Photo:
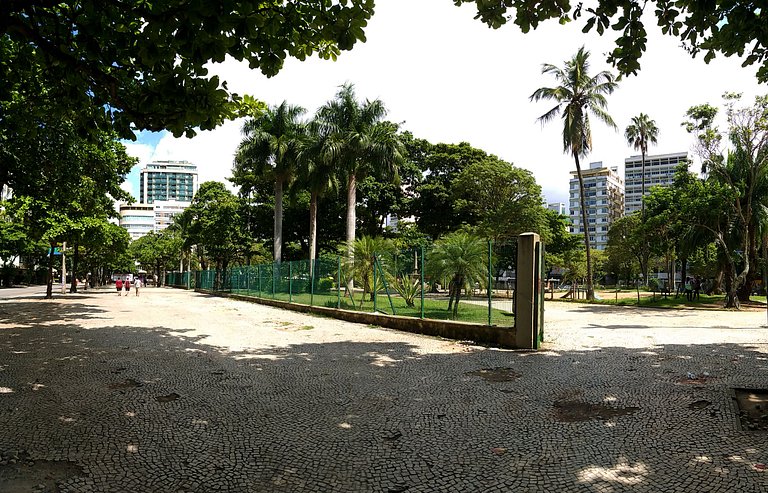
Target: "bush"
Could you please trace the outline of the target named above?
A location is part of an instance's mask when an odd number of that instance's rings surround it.
[[[327,277],[323,277],[318,280],[317,285],[317,293],[324,293],[328,292],[333,288],[334,284],[334,278],[329,276]]]

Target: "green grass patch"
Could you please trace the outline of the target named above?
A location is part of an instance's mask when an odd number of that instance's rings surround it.
[[[290,295],[286,293],[266,293],[248,292],[244,290],[232,290],[238,294],[249,295],[263,298],[323,307],[336,308],[339,301],[337,293],[312,294],[303,292]],[[420,299],[416,298],[414,307],[408,307],[401,297],[393,294],[391,298],[392,304],[385,293],[381,293],[377,296],[376,311],[386,314],[393,314],[392,306],[394,306],[394,314],[400,316],[421,317]],[[476,323],[484,325],[488,323],[488,305],[479,305],[471,303],[464,299],[460,302],[456,320],[466,322]],[[436,299],[424,298],[424,317],[429,319],[444,320],[452,320],[452,313],[448,311],[448,299]],[[513,302],[505,300],[501,304],[506,310],[495,308],[491,310],[491,321],[493,325],[506,326],[514,326],[514,317],[511,312]],[[340,297],[340,309],[374,312],[374,303],[369,300],[364,301],[361,308],[361,293],[356,292],[354,302],[348,295]],[[493,303],[500,303],[497,299]]]

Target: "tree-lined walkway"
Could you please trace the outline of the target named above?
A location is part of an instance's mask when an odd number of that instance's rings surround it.
[[[501,351],[295,313],[177,290],[148,288],[139,296],[120,297],[101,289],[45,301],[36,296],[0,300],[0,490],[50,491],[57,479],[63,492],[108,491],[381,492],[510,491],[726,491],[759,492],[768,488],[766,435],[741,430],[732,407],[730,387],[762,387],[768,375],[768,329],[757,328],[765,314],[740,312],[654,311],[559,303],[548,304],[547,346],[540,353]]]

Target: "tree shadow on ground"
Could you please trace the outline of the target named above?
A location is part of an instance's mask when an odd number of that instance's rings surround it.
[[[664,345],[642,350],[617,347],[531,353],[445,345],[414,335],[416,342],[354,342],[355,331],[349,331],[350,341],[288,344],[234,350],[202,343],[217,327],[189,332],[165,327],[140,328],[118,325],[87,329],[77,323],[54,323],[55,316],[79,318],[87,308],[71,304],[44,317],[23,322],[27,329],[0,329],[0,450],[22,449],[36,460],[71,460],[83,467],[84,476],[66,479],[72,489],[89,487],[96,491],[358,491],[703,491],[765,491],[768,480],[754,465],[768,461],[765,437],[740,430],[732,404],[731,387],[760,388],[768,371],[768,348],[764,345]],[[14,313],[34,313],[34,303],[19,303]],[[5,311],[0,320],[10,324],[14,316]],[[563,408],[576,409],[565,418]]]

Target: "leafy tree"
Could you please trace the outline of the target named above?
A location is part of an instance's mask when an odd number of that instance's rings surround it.
[[[479,14],[475,17],[495,29],[512,20],[524,33],[537,28],[541,22],[555,18],[562,24],[585,17],[583,31],[588,32],[594,29],[601,35],[607,32],[621,31],[621,35],[616,39],[616,47],[608,54],[608,61],[616,66],[622,75],[636,74],[640,67],[639,60],[646,50],[647,32],[641,15],[648,4],[655,5],[655,16],[663,34],[678,37],[684,47],[693,57],[703,51],[705,63],[709,61],[719,53],[726,56],[747,54],[742,65],[761,64],[756,75],[761,82],[768,81],[768,46],[765,34],[765,11],[753,2],[739,1],[702,2],[691,0],[656,0],[652,2],[639,2],[635,0],[601,0],[592,7],[585,8],[581,1],[574,5],[567,1],[558,0],[526,1],[509,0],[497,1],[474,0],[452,0],[455,5],[475,3]]]
[[[611,127],[616,128],[612,118],[606,111],[607,102],[604,95],[612,93],[617,85],[614,76],[609,72],[603,71],[591,77],[589,73],[589,52],[582,47],[562,68],[549,64],[543,64],[542,73],[553,75],[559,85],[552,87],[541,87],[532,94],[530,99],[534,101],[547,100],[554,100],[557,104],[538,119],[544,124],[562,113],[563,127],[563,148],[565,153],[570,153],[575,161],[579,183],[582,228],[584,235],[586,258],[587,299],[594,300],[594,291],[592,285],[592,271],[586,203],[584,185],[580,164],[580,158],[588,154],[592,146],[591,131],[589,115],[593,115]]]
[[[190,234],[190,242],[201,247],[207,256],[215,261],[217,276],[217,286],[222,283],[221,274],[226,272],[230,263],[239,255],[250,248],[250,242],[241,213],[241,204],[237,197],[227,190],[223,183],[210,181],[202,184],[188,209],[191,217]]]
[[[38,98],[46,100],[59,116],[68,115],[74,107],[79,130],[112,124],[123,138],[133,138],[133,129],[170,130],[174,135],[193,134],[195,128],[210,129],[237,114],[238,96],[227,90],[226,83],[209,74],[207,64],[223,62],[227,56],[245,62],[270,77],[279,72],[288,56],[302,60],[316,53],[323,58],[336,58],[342,50],[350,50],[357,41],[365,41],[364,28],[373,13],[374,2],[370,0],[331,2],[324,0],[253,1],[223,0],[213,3],[178,0],[160,0],[152,2],[124,2],[116,0],[83,0],[76,2],[50,2],[46,0],[8,0],[0,3],[0,79],[8,82],[0,92],[0,101],[11,101],[15,91],[44,85],[51,90],[37,94]],[[29,109],[43,113],[40,104]],[[80,108],[89,110],[78,115]]]
[[[551,210],[545,208],[544,213],[544,218],[546,222],[547,240],[545,243],[545,264],[547,271],[547,278],[552,277],[552,271],[556,268],[565,268],[565,259],[572,253],[583,248],[579,238],[569,232],[570,221],[568,217]]]
[[[132,256],[145,270],[154,271],[160,284],[164,282],[166,270],[173,269],[176,260],[179,256],[183,248],[183,241],[177,230],[167,228],[159,232],[151,232],[137,239],[131,243],[129,250]]]
[[[472,164],[489,159],[499,159],[494,156],[490,156],[482,150],[474,148],[468,143],[452,144],[431,144],[424,140],[418,139],[412,141],[407,147],[410,160],[417,164],[425,177],[415,184],[414,196],[411,206],[411,215],[415,216],[419,229],[434,239],[460,228],[464,219],[456,207],[455,196],[453,189],[454,181],[463,170]]]
[[[622,274],[627,281],[634,279],[634,274],[638,273],[643,274],[646,281],[650,256],[649,246],[640,216],[634,214],[617,219],[613,222],[608,232],[608,248],[609,262],[618,273]]]
[[[300,142],[305,129],[298,119],[306,111],[302,108],[290,105],[285,101],[278,106],[271,108],[262,115],[245,121],[242,132],[245,137],[238,147],[235,159],[232,182],[241,186],[241,195],[246,194],[252,185],[254,175],[267,175],[274,181],[274,224],[273,249],[275,263],[282,260],[283,187],[292,180],[297,172]]]
[[[657,144],[658,129],[656,126],[655,121],[650,119],[647,114],[641,113],[639,115],[632,118],[632,123],[628,125],[625,131],[625,137],[629,145],[641,152],[641,213],[644,219],[645,213],[645,205],[644,201],[645,193],[645,160],[648,150],[648,144]]]
[[[510,239],[526,231],[531,231],[546,234],[544,222],[544,209],[542,205],[541,189],[530,171],[518,168],[491,155],[484,160],[470,164],[459,173],[452,184],[453,194],[457,210],[468,224],[474,224],[479,235],[493,240]]]
[[[333,162],[340,174],[346,178],[347,192],[346,241],[348,256],[353,255],[356,226],[357,183],[368,175],[397,180],[399,166],[403,160],[404,150],[396,132],[396,126],[382,120],[386,114],[386,108],[380,100],[360,102],[356,98],[353,84],[344,84],[334,98],[318,110],[317,117],[324,138],[323,158]]]
[[[459,231],[447,235],[436,241],[430,253],[427,265],[434,277],[438,279],[443,278],[449,278],[449,299],[448,310],[452,312],[454,318],[456,319],[462,288],[469,292],[476,282],[482,285],[487,283],[488,272],[487,241],[465,232]]]
[[[703,107],[690,109],[686,128],[695,132],[701,156],[710,174],[706,182],[692,183],[689,204],[696,207],[691,213],[696,219],[697,226],[710,232],[720,246],[726,262],[726,307],[739,307],[738,290],[744,289],[746,297],[751,289],[750,273],[754,276],[758,245],[762,242],[757,234],[766,218],[764,211],[768,204],[768,96],[758,96],[751,107],[737,107],[741,95],[725,94],[728,129],[727,135],[732,149],[724,155],[720,146],[722,139],[711,123],[709,116],[715,113],[709,108]]]

